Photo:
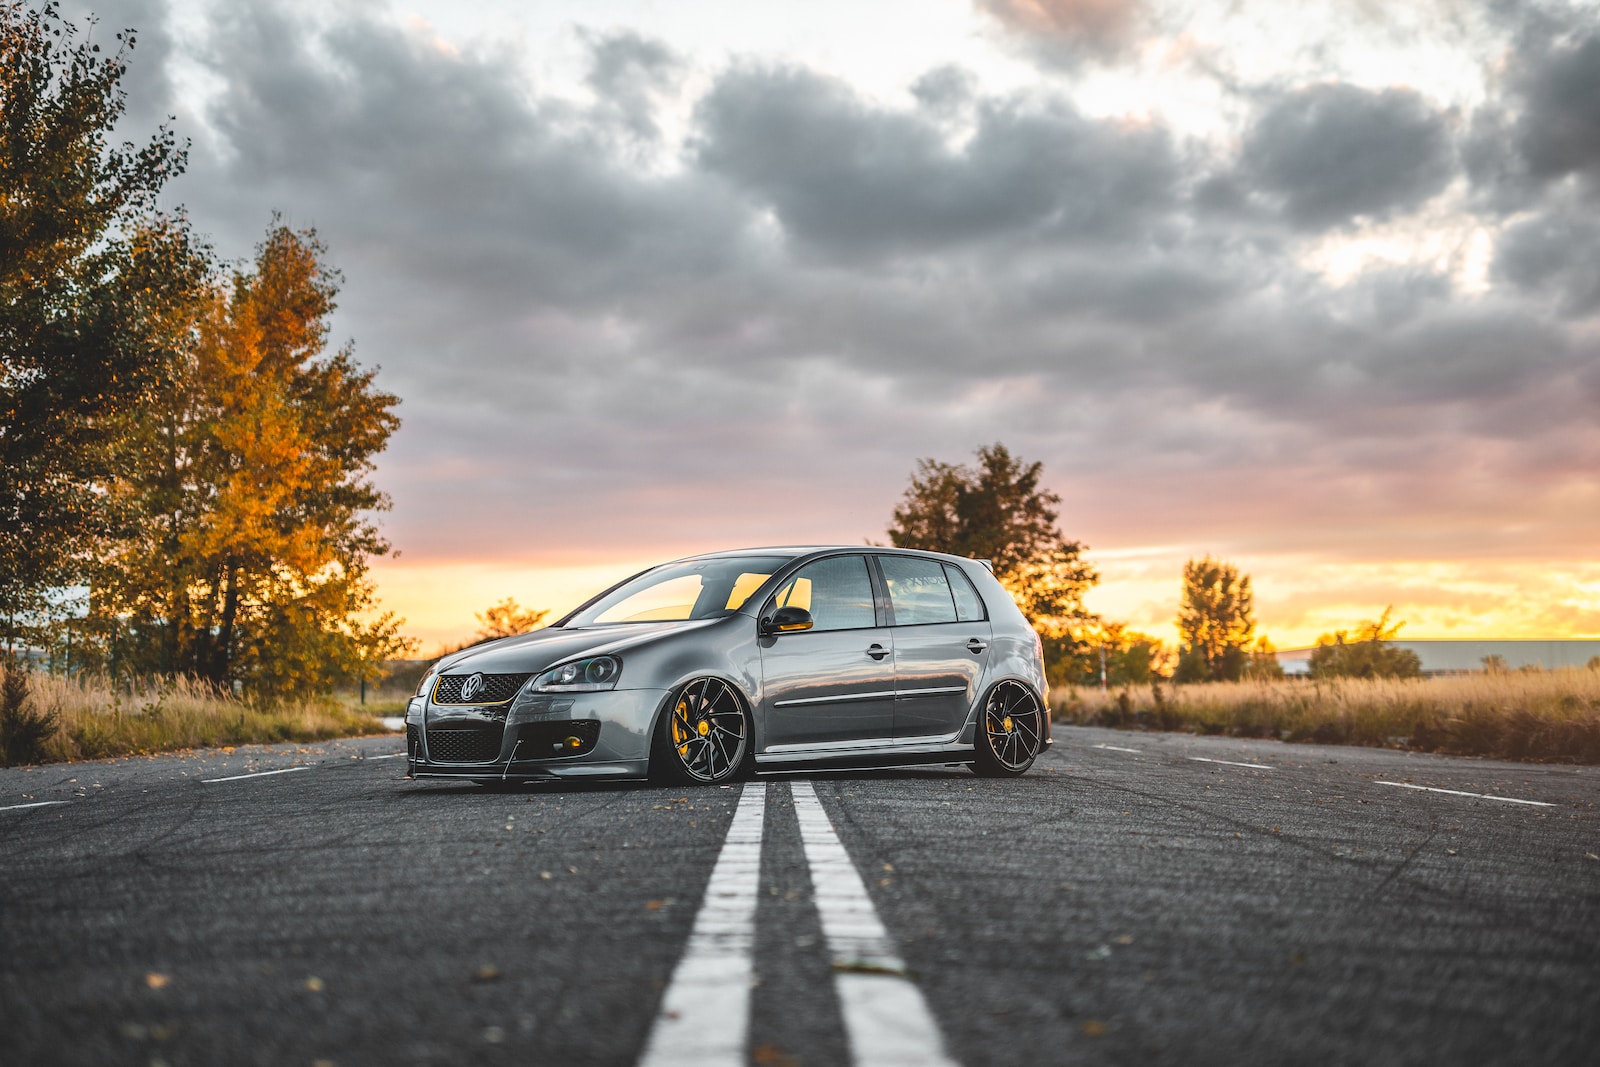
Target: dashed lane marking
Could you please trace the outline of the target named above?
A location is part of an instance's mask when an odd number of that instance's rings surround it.
[[[954,1067],[954,1062],[945,1054],[941,1034],[918,987],[905,976],[905,967],[875,911],[860,876],[826,814],[810,781],[792,782],[794,806],[814,888],[814,898],[834,968],[835,986],[854,1063],[860,1067]]]
[[[294,767],[212,779],[201,780],[203,784],[209,784],[235,781],[266,776],[311,770],[310,766],[296,766]]]
[[[767,782],[746,783],[694,924],[685,953],[674,972],[640,1061],[642,1067],[743,1067],[747,1062],[749,1009],[753,972],[754,930]]]
[[[1259,764],[1213,759],[1202,757],[1191,757],[1185,757],[1192,761],[1203,762],[1258,769],[1276,769],[1272,766]]]
[[[49,801],[35,802],[0,807],[0,811],[17,810],[35,808],[46,806],[64,804],[69,802],[54,800]]]
[[[1557,806],[1553,803],[1470,792],[1417,785],[1413,784],[1381,780],[1375,780],[1375,784],[1387,785],[1406,789],[1497,801],[1501,802],[1537,806]]]
[[[1142,754],[1142,750],[1105,744],[1096,744],[1092,747],[1099,749],[1129,753]]]

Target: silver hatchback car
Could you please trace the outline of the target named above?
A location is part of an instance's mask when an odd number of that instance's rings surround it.
[[[980,776],[1021,776],[1051,739],[1040,641],[1018,607],[982,561],[920,551],[840,546],[746,549],[698,556],[653,567],[610,588],[547,628],[471,647],[440,660],[429,669],[406,711],[408,768],[414,778],[464,778],[481,782],[645,777],[676,783],[722,783],[762,770],[968,763]]]

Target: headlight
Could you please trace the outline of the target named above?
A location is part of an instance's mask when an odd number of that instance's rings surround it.
[[[418,688],[414,696],[422,696],[428,693],[438,674],[437,668],[430,668],[424,675],[419,683]]]
[[[622,665],[619,659],[613,656],[600,656],[572,661],[552,668],[529,681],[527,688],[532,691],[556,692],[598,691],[614,689],[621,673]]]

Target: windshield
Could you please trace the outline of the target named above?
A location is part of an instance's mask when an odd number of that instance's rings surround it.
[[[565,625],[571,627],[642,622],[702,620],[727,616],[737,612],[745,602],[788,558],[751,556],[698,560],[660,566],[618,587],[567,621]]]

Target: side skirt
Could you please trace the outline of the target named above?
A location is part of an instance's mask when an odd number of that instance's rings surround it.
[[[802,772],[820,770],[874,769],[936,765],[965,765],[973,760],[975,752],[973,745],[947,744],[909,749],[860,750],[851,752],[827,751],[810,753],[786,752],[775,754],[757,754],[757,770],[763,773]]]

